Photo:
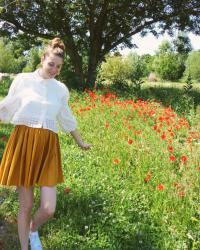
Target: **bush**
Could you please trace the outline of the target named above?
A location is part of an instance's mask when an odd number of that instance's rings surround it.
[[[143,71],[144,69],[143,75],[144,77],[148,77],[153,70],[152,65],[154,58],[155,57],[149,54],[145,54],[141,56],[141,59],[144,66],[144,67]]]
[[[100,69],[98,73],[98,79],[101,81],[106,81],[107,83],[116,84],[122,84],[126,83],[128,74],[129,68],[126,61],[120,56],[108,56],[106,59],[106,61],[102,63]]]
[[[9,47],[5,45],[3,41],[1,39],[0,42],[0,56],[1,54],[0,59],[0,72],[5,73],[13,73],[15,70],[16,64],[15,66],[16,62],[16,59],[15,59],[11,50],[9,50]]]
[[[200,81],[200,65],[199,67],[200,63],[200,51],[193,51],[188,57],[186,61],[186,66],[185,75],[186,75],[190,74],[192,78],[193,79],[199,81]]]
[[[6,96],[8,93],[8,91],[13,80],[10,76],[6,76],[8,77],[3,78],[3,80],[1,80],[0,87],[0,96]]]
[[[125,61],[128,68],[126,69],[128,70],[127,74],[127,78],[131,80],[132,82],[141,78],[145,76],[146,65],[145,64],[141,57],[135,53],[131,53],[126,57],[126,61]]]
[[[156,56],[153,62],[153,67],[156,73],[164,80],[169,80],[173,81],[177,80],[181,78],[185,69],[184,62],[181,56],[172,52],[167,52],[165,53],[161,53]]]

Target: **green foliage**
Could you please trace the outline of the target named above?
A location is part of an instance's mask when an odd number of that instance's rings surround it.
[[[26,65],[23,70],[23,72],[31,72],[35,70],[38,66],[40,64],[41,56],[41,51],[37,48],[32,48],[29,52],[27,56],[26,57],[27,64]]]
[[[194,51],[190,53],[186,61],[186,69],[185,73],[186,75],[190,74],[192,78],[193,79],[199,81],[200,81],[200,51]]]
[[[105,62],[101,65],[99,72],[98,79],[100,81],[105,81],[108,83],[114,84],[114,88],[122,90],[128,90],[130,86],[134,92],[139,92],[141,89],[141,84],[142,86],[143,82],[141,79],[144,75],[146,65],[145,64],[141,57],[136,54],[132,53],[130,53],[127,57],[115,56],[111,56],[107,57]]]
[[[185,32],[179,32],[177,36],[173,41],[173,43],[172,41],[173,49],[176,53],[187,56],[189,53],[190,52],[192,51],[192,47],[191,42],[188,36]]]
[[[9,77],[7,77],[3,79],[0,83],[0,96],[6,96],[7,94],[12,81],[13,80]]]
[[[0,55],[1,53],[0,62],[0,72],[7,73],[17,73],[21,72],[26,63],[26,61],[23,55],[21,55],[21,51],[22,52],[19,48],[17,49],[14,42],[10,41],[9,40],[4,38],[0,40]]]
[[[131,81],[138,80],[145,76],[145,71],[146,67],[145,63],[140,56],[135,53],[132,53],[128,54],[125,60],[126,60],[127,67],[129,68],[127,78],[129,78]]]
[[[62,81],[63,82],[67,85],[68,88],[73,89],[77,89],[77,90],[81,87],[80,82],[80,80],[75,73],[71,63],[69,57],[65,57],[64,62],[60,75],[58,76],[58,80]]]
[[[163,40],[159,46],[159,48],[157,54],[162,54],[169,53],[173,52],[172,44],[167,40]]]
[[[143,63],[144,67],[143,72],[143,76],[145,77],[149,76],[149,75],[153,70],[153,66],[152,66],[153,64],[154,56],[153,56],[149,54],[145,54],[141,56],[141,59]]]
[[[11,73],[15,72],[15,67],[16,61],[11,50],[10,50],[8,46],[5,45],[2,39],[0,41],[0,72],[5,73]]]
[[[186,83],[184,86],[184,92],[185,94],[189,94],[191,91],[193,87],[192,78],[190,74],[189,74],[187,78]]]
[[[99,71],[99,74],[98,78],[100,81],[104,81],[104,79],[107,83],[118,84],[122,84],[126,83],[128,76],[130,72],[130,66],[128,65],[128,61],[127,61],[120,56],[108,56],[107,58],[106,56],[106,61],[101,64],[101,67]]]
[[[185,68],[184,63],[182,59],[179,55],[172,52],[167,52],[163,53],[158,53],[153,62],[153,67],[155,71],[161,78],[165,80],[169,80],[174,81],[180,79],[182,76]]]

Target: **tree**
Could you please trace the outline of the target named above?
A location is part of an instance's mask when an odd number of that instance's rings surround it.
[[[17,66],[18,62],[16,58],[14,57],[12,49],[10,45],[10,44],[5,42],[4,39],[0,39],[0,72],[5,73],[15,73],[16,71]]]
[[[171,43],[167,40],[163,40],[159,46],[159,48],[156,54],[160,54],[169,53],[173,52],[173,49]]]
[[[198,51],[194,51],[190,53],[186,61],[186,68],[185,75],[189,75],[189,73],[191,77],[199,82],[200,82],[200,66],[199,68],[200,62],[200,50]]]
[[[42,0],[28,1],[22,0],[10,1],[6,6],[4,0],[0,0],[0,35],[7,35],[11,37],[19,36],[28,38],[29,44],[34,43],[37,37],[49,39],[58,36],[64,40],[66,47],[66,52],[69,56],[75,71],[81,82],[94,83],[96,76],[96,70],[98,66],[102,61],[107,53],[116,49],[118,45],[127,46],[130,48],[134,46],[131,41],[131,37],[135,34],[140,33],[144,36],[147,32],[151,32],[157,36],[167,30],[171,35],[174,29],[185,30],[200,34],[199,22],[200,20],[200,4],[198,0],[175,0],[177,1],[165,0],[156,1],[150,0],[136,0],[132,1],[128,0],[119,1],[113,0],[108,1],[106,0],[57,0],[53,1],[47,0]],[[86,59],[86,65],[83,64]]]
[[[173,50],[177,53],[186,57],[188,54],[188,53],[192,51],[192,47],[191,42],[188,36],[185,32],[178,32],[178,33],[177,37],[173,40]]]

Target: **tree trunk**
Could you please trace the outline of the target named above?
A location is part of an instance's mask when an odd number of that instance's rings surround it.
[[[67,45],[66,47],[66,54],[69,56],[74,69],[75,73],[78,78],[80,82],[80,88],[81,86],[81,85],[85,86],[85,79],[83,71],[82,58],[77,52],[76,50],[68,49]]]
[[[101,41],[100,39],[96,39],[92,41],[91,40],[89,58],[88,65],[87,78],[87,82],[86,82],[88,87],[93,88],[94,88],[97,75],[97,68],[99,64],[101,61]],[[96,37],[99,37],[97,36],[99,35],[95,34]]]
[[[97,70],[98,62],[96,57],[94,56],[96,55],[91,55],[89,58],[88,67],[87,78],[86,83],[87,87],[92,88],[96,85],[95,84],[97,74]]]

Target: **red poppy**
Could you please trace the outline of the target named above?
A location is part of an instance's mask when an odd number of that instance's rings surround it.
[[[185,192],[184,191],[180,191],[179,193],[178,191],[178,196],[180,197],[184,197],[185,196]]]
[[[105,126],[105,128],[109,128],[110,124],[109,126],[109,123],[106,123]]]
[[[187,159],[188,158],[184,155],[181,156],[181,161],[184,163],[186,163]]]
[[[164,140],[166,139],[166,137],[164,133],[161,135],[161,139]]]
[[[190,143],[194,140],[193,139],[192,137],[188,137],[187,140],[188,143]]]
[[[118,163],[119,165],[120,160],[119,159],[115,159],[114,158],[113,163],[117,165]]]
[[[160,185],[157,185],[156,189],[160,191],[164,190],[165,188],[166,187],[162,184],[158,184]]]
[[[170,152],[173,152],[173,147],[171,146],[169,146],[168,149]]]
[[[174,162],[175,160],[176,162],[176,157],[172,155],[170,157],[170,161]]]
[[[70,193],[71,189],[67,187],[67,188],[64,189],[64,191],[66,194]]]
[[[157,125],[154,125],[153,128],[153,130],[157,130]]]
[[[200,167],[195,168],[199,171],[200,171]]]
[[[168,140],[168,144],[172,144],[172,140],[170,140],[172,139]]]
[[[131,144],[133,143],[133,140],[132,139],[128,139],[128,144],[132,145]]]

